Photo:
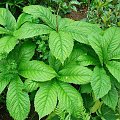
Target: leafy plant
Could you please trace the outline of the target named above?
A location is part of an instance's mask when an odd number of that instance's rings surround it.
[[[61,120],[68,119],[77,119],[90,120],[91,114],[86,112],[84,105],[84,101],[81,94],[77,88],[83,86],[83,92],[88,91],[84,89],[84,85],[89,85],[89,90],[93,91],[93,98],[96,103],[92,108],[93,113],[97,111],[102,104],[102,102],[114,110],[115,110],[117,105],[118,99],[117,85],[120,81],[119,70],[119,40],[120,34],[119,36],[120,28],[110,28],[105,31],[101,30],[98,25],[80,21],[76,21],[66,18],[62,18],[58,15],[52,14],[50,10],[42,6],[36,5],[31,5],[23,8],[24,13],[21,14],[16,22],[15,18],[12,15],[8,10],[1,8],[0,11],[0,25],[1,23],[0,32],[1,36],[0,43],[0,55],[1,53],[0,62],[1,62],[0,67],[0,94],[7,86],[8,88],[6,102],[7,108],[11,116],[15,119],[19,120],[23,120],[27,117],[30,110],[30,102],[28,94],[30,92],[37,91],[35,96],[34,103],[35,110],[39,115],[40,119],[48,115],[49,115],[47,119],[52,119],[51,115],[52,116],[58,115]],[[48,57],[45,62],[37,60],[34,55],[36,48],[34,38],[43,35],[49,35],[48,44],[50,49]],[[40,19],[43,24],[35,21]]]
[[[101,27],[105,29],[106,28],[108,28],[112,26],[120,26],[119,24],[120,18],[120,6],[119,8],[120,4],[120,1],[118,0],[113,1],[111,0],[95,0],[97,1],[92,1],[89,8],[87,18],[88,21],[92,23],[96,23],[101,25]]]

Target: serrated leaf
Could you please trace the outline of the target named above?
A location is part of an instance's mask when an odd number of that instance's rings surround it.
[[[89,83],[92,75],[92,71],[89,69],[85,67],[81,66],[71,66],[73,67],[69,67],[62,70],[58,73],[60,77],[58,79],[65,82],[69,83],[80,84],[85,84]]]
[[[120,54],[117,52],[117,48],[118,50],[120,46],[120,28],[116,27],[112,27],[108,29],[107,29],[104,34],[103,38],[105,42],[105,46],[104,46],[106,49],[108,55],[107,56],[108,61],[109,60],[113,59],[116,55],[117,53]]]
[[[40,61],[33,60],[33,61],[24,62],[20,64],[19,69],[19,74],[26,78],[36,81],[42,81],[40,82],[47,81],[48,81],[55,77],[57,74],[56,73],[51,67]]]
[[[4,75],[1,75],[3,73],[0,73],[0,94],[2,93],[5,88],[9,83],[11,81],[4,79],[2,76]]]
[[[88,44],[89,44],[88,38],[88,34],[89,35],[94,32],[98,31],[98,33],[101,32],[101,29],[96,25],[91,24],[86,22],[80,21],[74,21],[76,22],[72,22],[67,26],[64,27],[60,30],[62,31],[70,33],[75,40],[81,43]]]
[[[77,62],[78,57],[83,54],[84,54],[83,49],[82,51],[80,47],[78,48],[73,48],[73,50],[70,55],[65,61],[64,64],[64,68],[76,65],[78,65]]]
[[[8,89],[7,96],[6,100],[7,108],[10,114],[14,119],[19,120],[25,120],[23,119],[27,118],[28,114],[30,110],[30,103],[28,94],[22,91],[24,87],[22,82],[18,76],[17,75],[16,79],[15,79],[11,81]]]
[[[90,84],[84,84],[86,85],[81,85],[80,88],[80,93],[91,93],[92,92],[92,88]]]
[[[35,52],[35,47],[36,47],[34,43],[30,41],[27,41],[22,44],[19,44],[15,46],[14,50],[13,50],[8,54],[8,58],[14,59],[18,65],[22,62],[29,61],[33,56]]]
[[[108,61],[106,65],[111,74],[116,78],[119,83],[120,83],[120,62],[114,61]]]
[[[113,88],[108,92],[109,93],[102,98],[102,99],[104,103],[104,104],[108,105],[111,109],[115,110],[115,109],[117,105],[118,99],[118,93],[115,87],[111,87]]]
[[[104,51],[102,45],[103,40],[102,42],[102,36],[98,34],[91,34],[88,39],[89,41],[89,43],[94,50],[98,56],[101,63],[101,65],[103,65],[104,57]]]
[[[32,37],[36,36],[51,33],[49,32],[53,30],[52,29],[45,25],[41,24],[37,24],[29,22],[27,22],[23,24],[18,30],[14,31],[14,36],[15,36],[20,39],[23,39]]]
[[[0,24],[7,28],[9,30],[15,30],[16,26],[16,21],[14,17],[9,10],[8,10],[4,8],[0,8]]]
[[[24,24],[26,22],[32,22],[32,18],[33,20],[32,15],[26,14],[27,13],[23,13],[18,17],[17,22],[17,29],[21,27],[20,26]]]
[[[6,37],[2,37],[0,40],[0,53],[9,53],[15,46],[17,42],[17,39],[15,37],[11,36],[4,36]]]
[[[29,79],[25,80],[24,84],[25,88],[25,89],[27,92],[31,92],[35,90],[37,90],[38,86],[39,88],[39,83],[35,81]]]
[[[29,41],[27,42],[23,42],[25,43],[20,46],[18,54],[17,61],[21,62],[25,61],[29,61],[33,56],[35,52],[35,46],[36,48],[35,44]]]
[[[101,114],[105,120],[117,120],[117,117],[115,112],[111,109],[105,105],[103,104],[101,108]],[[118,120],[119,120],[119,119],[118,118]]]
[[[38,112],[39,116],[40,119],[45,116],[49,114],[53,111],[54,111],[55,108],[57,103],[57,95],[56,88],[54,82],[48,82],[50,83],[46,83],[42,85],[36,94],[34,103],[35,105],[35,111]]]
[[[94,69],[93,74],[91,81],[91,85],[96,98],[97,99],[101,98],[107,94],[111,88],[111,86],[110,77],[107,75],[105,70],[103,69],[105,68],[100,68],[96,66]]]
[[[77,60],[78,61],[80,65],[85,66],[92,65],[96,65],[100,62],[96,60],[98,59],[91,57],[93,56],[91,56],[87,54],[83,54],[79,56]]]
[[[49,9],[42,6],[36,5],[29,5],[31,6],[27,6],[23,8],[23,10],[24,12],[32,15],[36,18],[39,18],[49,26],[54,29],[56,29],[56,16],[52,14],[52,13]]]
[[[58,82],[58,88],[57,86],[58,91],[57,89],[58,93],[59,106],[63,111],[65,110],[69,113],[78,118],[79,118],[83,111],[84,111],[82,98],[80,94],[75,88],[68,84],[63,82]]]
[[[63,63],[64,63],[65,60],[68,56],[69,58],[69,56],[72,51],[74,43],[73,44],[73,40],[71,36],[71,35],[68,34],[64,32],[59,31],[61,32],[56,32],[54,31],[50,33],[49,40],[49,46],[52,54]]]

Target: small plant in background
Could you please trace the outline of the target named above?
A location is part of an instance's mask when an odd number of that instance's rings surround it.
[[[87,18],[88,22],[100,24],[102,28],[107,28],[113,26],[120,26],[120,2],[119,0],[111,1],[113,0],[99,0],[95,1],[92,1],[90,5]]]

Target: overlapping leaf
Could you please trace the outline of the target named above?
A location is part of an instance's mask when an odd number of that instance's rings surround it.
[[[15,37],[11,36],[4,36],[6,37],[2,37],[0,40],[0,53],[9,53],[15,46],[17,42],[17,39]]]
[[[114,110],[115,110],[116,106],[117,106],[118,98],[118,93],[115,87],[113,86],[111,90],[109,91],[107,95],[105,95],[102,99],[104,103]]]
[[[82,98],[79,92],[70,85],[63,82],[58,82],[58,84],[57,89],[58,93],[59,107],[63,110],[65,110],[69,113],[78,118],[79,118],[82,113],[84,109],[83,107],[83,103]]]
[[[108,76],[103,68],[100,68],[96,66],[94,69],[93,74],[91,81],[91,85],[96,98],[97,99],[101,98],[107,94],[111,88],[111,86],[110,77]]]
[[[20,64],[19,69],[19,74],[26,78],[37,81],[43,81],[41,82],[51,80],[53,78],[57,75],[56,73],[51,67],[40,61],[33,60],[33,61],[24,62]]]
[[[10,84],[8,89],[7,96],[6,100],[7,108],[11,116],[16,120],[25,120],[23,119],[27,118],[28,114],[30,110],[30,104],[29,97],[27,93],[23,92],[23,88],[24,88],[23,84],[19,77],[17,75],[16,79],[12,80]]]
[[[23,24],[19,29],[14,32],[14,36],[15,36],[20,39],[23,39],[32,37],[44,34],[46,34],[50,33],[51,30],[52,29],[47,26],[43,24],[37,24],[29,22],[27,22]]]
[[[89,69],[85,67],[81,66],[71,66],[73,67],[69,67],[64,69],[59,72],[60,77],[58,79],[65,82],[79,84],[86,84],[90,82],[92,74],[92,71]]]
[[[55,84],[52,82],[47,83],[43,84],[37,92],[35,98],[35,104],[34,102],[35,106],[35,109],[38,113],[39,114],[39,118],[41,118],[49,114],[53,111],[54,111],[55,108],[57,103],[57,94]]]
[[[14,17],[9,10],[8,10],[4,8],[0,8],[0,24],[7,28],[9,30],[15,30],[16,26],[16,21]]]
[[[52,14],[52,13],[49,9],[42,6],[36,5],[29,5],[31,6],[27,6],[23,8],[23,10],[24,12],[32,15],[37,18],[39,18],[49,26],[54,29],[56,29],[56,16]]]
[[[119,83],[120,81],[120,62],[114,61],[109,61],[109,63],[108,61],[106,65],[111,74],[116,78]]]
[[[63,63],[66,58],[69,57],[70,53],[72,52],[73,46],[73,40],[70,34],[63,32],[59,31],[61,32],[56,32],[54,31],[50,33],[49,42],[49,46],[52,54]]]

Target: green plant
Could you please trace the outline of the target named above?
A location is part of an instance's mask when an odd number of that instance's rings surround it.
[[[119,20],[120,22],[120,1],[118,0],[113,1],[111,0],[95,0],[97,1],[92,1],[89,8],[87,18],[88,21],[92,23],[96,23],[101,25],[101,27],[105,29],[106,28],[108,28],[112,26],[120,26],[119,23],[120,25]]]
[[[15,119],[20,120],[24,120],[27,116],[29,112],[30,108],[30,102],[27,92],[37,91],[35,96],[34,103],[35,110],[39,115],[40,119],[48,115],[49,115],[47,119],[51,119],[57,114],[61,120],[73,120],[81,119],[86,120],[90,120],[92,117],[91,113],[97,112],[97,111],[103,103],[115,110],[117,105],[118,99],[118,93],[116,88],[120,81],[119,70],[119,56],[119,42],[120,34],[119,36],[120,28],[110,28],[105,31],[101,30],[98,25],[87,23],[88,22],[76,21],[65,18],[61,18],[58,14],[56,15],[51,13],[49,9],[42,6],[36,5],[31,5],[23,8],[24,13],[21,14],[16,22],[14,18],[8,10],[1,8],[0,11],[0,25],[1,23],[0,32],[1,36],[0,43],[0,54],[1,52],[0,63],[1,61],[0,68],[1,75],[0,84],[0,93],[8,86],[7,98],[6,100],[7,108],[11,116]],[[50,49],[48,58],[45,62],[37,60],[34,55],[36,47],[34,37],[36,36],[47,35],[49,36],[48,43]],[[84,106],[84,101],[81,94],[77,88],[83,86],[83,90],[83,91],[87,91],[84,88],[91,90],[93,94],[93,101],[98,105],[93,106],[91,110],[87,113]],[[44,24],[39,24],[41,23],[35,21],[40,18]],[[84,87],[86,85],[91,83],[91,86]],[[46,44],[42,41],[41,45]],[[8,14],[9,16],[9,22],[8,19]]]

